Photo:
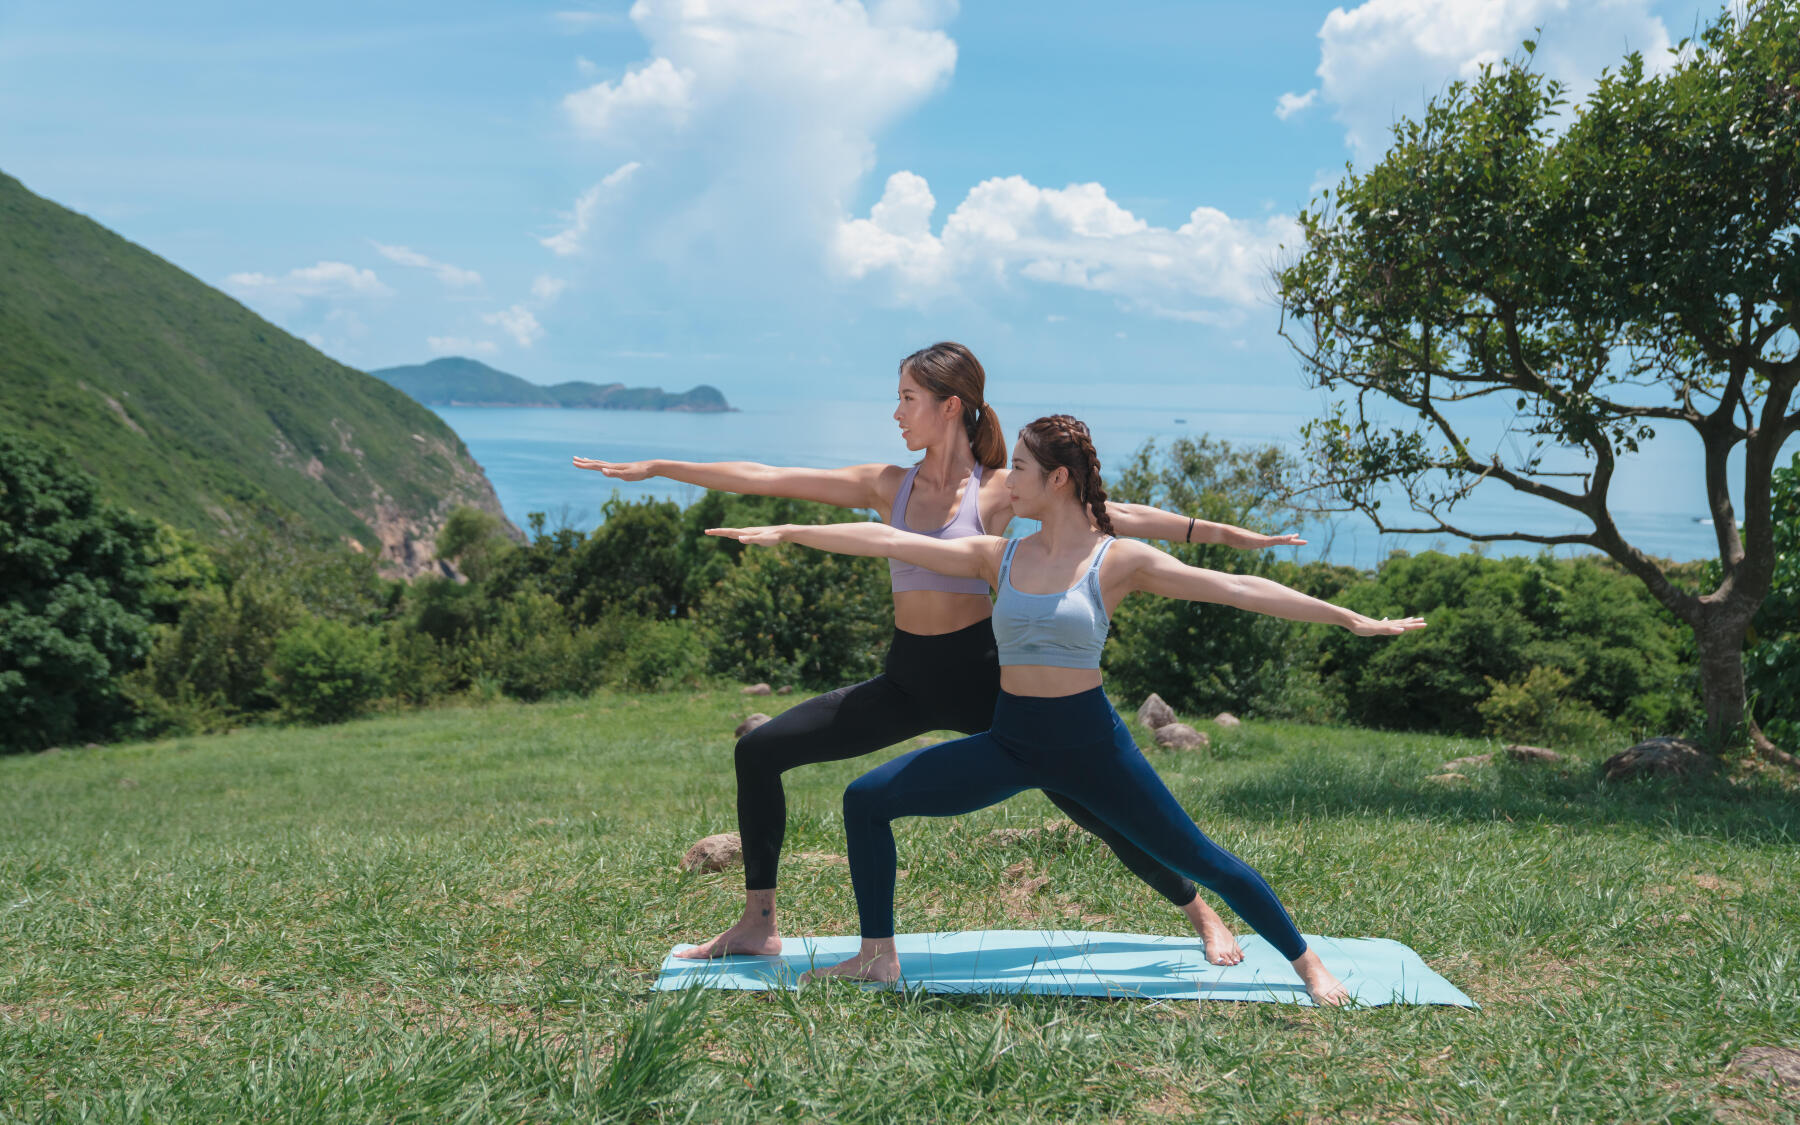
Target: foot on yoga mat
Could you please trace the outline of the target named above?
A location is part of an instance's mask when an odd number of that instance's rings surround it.
[[[897,935],[904,987],[934,993],[1015,993],[1126,998],[1222,1000],[1312,1004],[1309,996],[1286,959],[1256,936],[1240,939],[1246,959],[1235,967],[1210,965],[1197,938],[1079,931],[1001,930]],[[1470,998],[1431,969],[1407,946],[1387,939],[1305,937],[1361,1006],[1401,1003],[1478,1007]],[[666,957],[655,987],[658,991],[695,987],[741,990],[793,989],[808,968],[833,964],[857,952],[857,937],[785,937],[781,956],[735,956],[704,962]]]

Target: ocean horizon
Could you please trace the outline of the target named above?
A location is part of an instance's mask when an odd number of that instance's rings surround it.
[[[905,448],[884,399],[749,400],[733,412],[712,414],[543,408],[431,407],[458,434],[487,473],[508,517],[523,529],[531,513],[543,512],[549,527],[595,528],[607,500],[668,499],[687,506],[705,490],[665,479],[625,483],[571,467],[574,454],[618,462],[657,458],[696,461],[742,460],[811,467],[830,467],[875,461],[908,465],[918,457]],[[1106,476],[1114,474],[1148,440],[1165,448],[1175,438],[1209,435],[1243,447],[1275,443],[1298,453],[1300,426],[1313,414],[1300,410],[1263,408],[1247,401],[1187,404],[1164,387],[1167,403],[1151,406],[1017,400],[992,403],[1009,434],[1029,419],[1057,411],[1075,413],[1090,425]],[[1612,512],[1627,540],[1653,556],[1680,560],[1717,557],[1716,540],[1707,518],[1698,442],[1660,436],[1640,453],[1623,458],[1614,486]],[[1374,567],[1395,550],[1463,552],[1473,545],[1455,536],[1383,534],[1359,514],[1307,520],[1292,529],[1309,539],[1306,547],[1281,549],[1303,562],[1318,559],[1361,567]],[[1474,530],[1560,534],[1582,530],[1582,519],[1567,510],[1488,482],[1458,508],[1456,518]],[[1535,554],[1544,548],[1524,542],[1495,542],[1483,548],[1495,555]],[[1584,546],[1554,548],[1560,557],[1590,552]],[[1011,534],[1024,534],[1032,521],[1015,520]]]

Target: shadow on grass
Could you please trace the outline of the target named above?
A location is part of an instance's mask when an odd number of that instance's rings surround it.
[[[1219,783],[1207,800],[1216,809],[1263,820],[1290,820],[1296,817],[1393,817],[1462,822],[1551,823],[1584,828],[1628,828],[1663,839],[1675,836],[1713,838],[1753,846],[1791,846],[1800,841],[1800,795],[1765,780],[1733,781],[1722,775],[1689,779],[1651,779],[1622,783],[1604,782],[1593,765],[1576,763],[1562,769],[1496,760],[1492,765],[1473,768],[1466,782],[1431,782],[1429,769],[1398,766],[1392,760],[1367,766],[1339,760],[1274,763],[1251,779]]]

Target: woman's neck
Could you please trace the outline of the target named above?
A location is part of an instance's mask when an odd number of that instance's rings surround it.
[[[975,466],[975,459],[966,436],[960,435],[953,439],[927,446],[925,456],[920,464],[918,476],[923,478],[933,487],[944,488],[970,474]]]
[[[1054,556],[1079,550],[1083,552],[1092,547],[1096,534],[1091,513],[1086,506],[1071,500],[1053,506],[1040,517],[1042,527],[1036,534],[1041,538],[1048,553]]]

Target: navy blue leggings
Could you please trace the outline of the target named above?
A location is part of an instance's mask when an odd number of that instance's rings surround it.
[[[863,938],[886,938],[894,935],[893,908],[897,854],[890,822],[908,816],[951,817],[991,806],[1019,792],[1033,788],[1077,802],[1156,861],[1212,890],[1289,960],[1299,957],[1307,947],[1276,895],[1257,872],[1203,834],[1148,764],[1100,687],[1071,696],[1046,698],[1000,693],[990,731],[913,751],[866,773],[845,789],[844,808],[850,864]]]

